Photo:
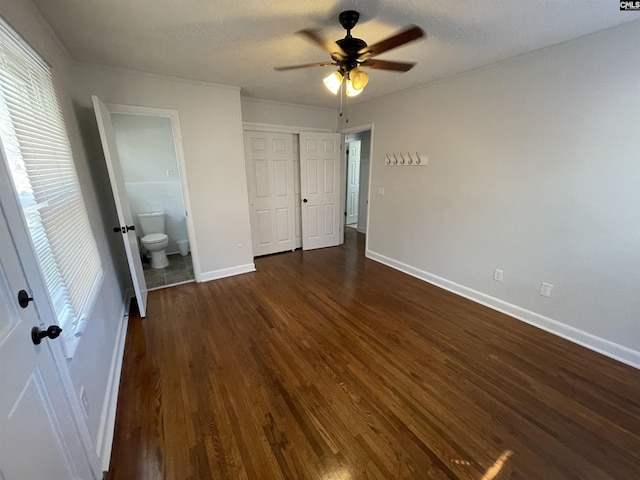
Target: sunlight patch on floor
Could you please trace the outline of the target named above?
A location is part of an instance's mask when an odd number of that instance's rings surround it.
[[[511,450],[507,450],[501,454],[496,461],[487,471],[484,475],[481,480],[491,480],[495,479],[502,469],[504,465],[513,453]]]

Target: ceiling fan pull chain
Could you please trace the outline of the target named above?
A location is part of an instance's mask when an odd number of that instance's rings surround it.
[[[346,117],[345,122],[347,125],[349,122],[348,116],[349,102],[349,96],[346,96],[346,104],[345,109],[347,113]]]

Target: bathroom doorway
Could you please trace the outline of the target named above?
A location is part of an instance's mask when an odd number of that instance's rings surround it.
[[[148,290],[152,290],[194,281],[194,261],[196,256],[193,229],[187,213],[190,209],[188,203],[177,112],[169,110],[120,105],[108,105],[123,179],[140,252],[145,282]],[[162,243],[158,247],[154,243],[159,237]],[[153,253],[158,250],[163,253]]]
[[[345,171],[346,185],[344,185],[344,206],[345,228],[366,235],[367,229],[370,173],[371,161],[372,125],[363,127],[358,127],[343,131],[345,144],[345,161],[346,167]]]

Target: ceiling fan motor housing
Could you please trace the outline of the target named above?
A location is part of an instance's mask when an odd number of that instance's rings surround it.
[[[336,42],[347,55],[344,59],[337,61],[342,71],[343,70],[348,71],[358,66],[357,60],[359,56],[358,52],[367,46],[366,42],[360,39],[349,36]]]

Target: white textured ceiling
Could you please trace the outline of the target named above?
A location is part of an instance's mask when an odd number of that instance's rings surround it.
[[[132,69],[193,79],[241,86],[244,95],[301,104],[337,107],[337,99],[323,87],[322,78],[332,71],[330,66],[275,73],[273,66],[330,60],[326,53],[293,33],[304,28],[319,28],[326,37],[334,40],[344,37],[344,31],[336,20],[341,10],[352,9],[360,11],[361,19],[352,34],[373,44],[409,24],[417,24],[427,32],[428,38],[383,54],[380,59],[419,62],[415,69],[403,74],[370,69],[370,82],[358,102],[436,80],[520,54],[638,19],[639,13],[620,12],[618,0],[356,0],[349,1],[251,0],[222,1],[218,0],[34,0],[37,5],[75,60],[128,69]]]

